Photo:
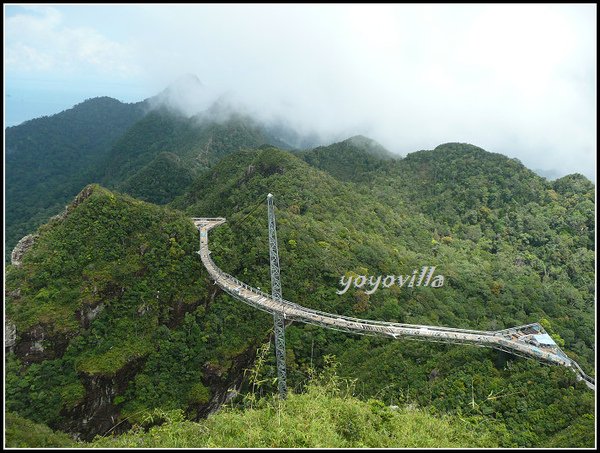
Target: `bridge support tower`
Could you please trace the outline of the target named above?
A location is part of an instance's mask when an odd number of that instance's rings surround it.
[[[272,296],[277,302],[282,302],[282,294],[280,278],[280,271],[276,230],[276,226],[273,201],[273,195],[269,193],[267,198],[268,206],[269,240],[270,265]],[[274,313],[274,323],[275,345],[278,380],[278,386],[280,398],[285,399],[287,395],[286,368],[285,355],[285,310],[282,314]]]

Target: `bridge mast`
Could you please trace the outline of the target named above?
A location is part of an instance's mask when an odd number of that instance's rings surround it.
[[[269,244],[272,297],[278,302],[282,302],[282,294],[280,278],[280,271],[276,230],[276,226],[273,201],[273,196],[270,192],[267,197],[268,201]],[[285,311],[281,314],[276,312],[273,314],[274,320],[275,344],[279,394],[281,399],[285,399],[287,394],[285,351]]]

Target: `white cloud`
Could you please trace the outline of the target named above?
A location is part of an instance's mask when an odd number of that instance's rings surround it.
[[[90,27],[73,27],[65,24],[62,13],[57,8],[41,6],[27,6],[20,12],[5,19],[5,64],[8,72],[25,74],[57,72],[66,74],[83,73],[90,70],[112,76],[134,76],[140,71],[131,61],[132,49],[125,45],[111,40]]]

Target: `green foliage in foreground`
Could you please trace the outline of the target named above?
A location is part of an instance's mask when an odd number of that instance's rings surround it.
[[[257,400],[257,393],[264,384],[260,376],[265,364],[263,358],[269,351],[267,343],[249,376],[253,391],[245,395],[242,400],[198,423],[187,420],[181,410],[155,409],[147,412],[129,432],[119,436],[97,436],[91,443],[75,442],[65,434],[52,432],[47,426],[34,423],[10,412],[6,415],[6,446],[11,447],[149,448],[278,448],[329,448],[360,447],[443,448],[500,447],[511,437],[511,430],[501,421],[480,416],[432,414],[431,408],[425,409],[409,404],[400,407],[387,405],[376,399],[365,401],[355,398],[357,380],[345,378],[338,374],[339,364],[325,358],[328,364],[318,377],[313,376],[301,394],[291,392],[285,402],[272,396]],[[549,439],[547,447],[586,447],[594,444],[594,417],[590,414],[583,416],[567,429]]]
[[[10,412],[5,413],[5,446],[11,448],[29,448],[34,447],[43,448],[54,447],[52,448],[63,447],[75,447],[78,445],[69,436],[63,433],[55,432],[43,424],[37,424]]]
[[[156,424],[147,430],[140,426],[119,437],[98,437],[91,445],[98,448],[165,447],[191,448],[196,447],[263,447],[323,448],[328,447],[493,447],[497,445],[491,433],[475,419],[468,421],[453,417],[437,418],[424,411],[407,407],[394,410],[377,400],[363,401],[349,395],[343,395],[336,389],[318,384],[310,384],[305,394],[290,394],[287,400],[283,402],[277,398],[266,398],[259,401],[256,407],[244,410],[228,408],[200,423],[195,423],[185,420],[181,411],[155,411],[147,418],[147,422]]]

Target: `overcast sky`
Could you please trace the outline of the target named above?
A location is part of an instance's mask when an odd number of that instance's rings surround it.
[[[561,175],[578,172],[595,181],[596,135],[596,5],[347,5],[210,5],[4,6],[5,126],[10,126],[41,115],[57,113],[89,97],[108,95],[129,103],[153,96],[183,74],[197,74],[210,96],[229,91],[262,117],[288,117],[299,130],[315,130],[327,138],[365,134],[400,155],[448,142],[466,142],[519,159],[531,169]]]

